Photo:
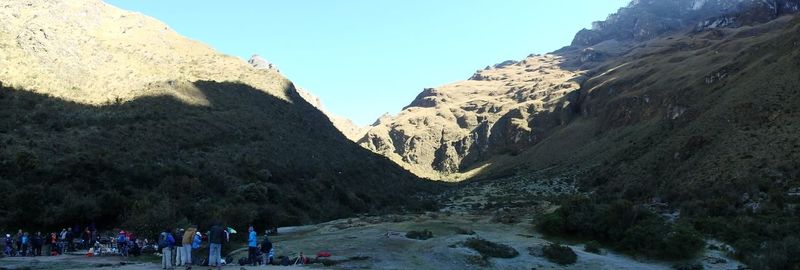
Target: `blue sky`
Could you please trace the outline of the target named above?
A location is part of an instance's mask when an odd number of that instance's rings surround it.
[[[469,78],[475,70],[510,59],[519,60],[532,53],[547,53],[569,44],[576,32],[627,4],[629,0],[330,0],[237,0],[219,1],[185,0],[106,0],[111,4],[125,9],[137,11],[161,20],[181,34],[209,45],[224,53],[247,59],[253,54],[258,54],[277,65],[288,78],[320,97],[327,108],[334,113],[351,119],[361,125],[370,124],[384,113],[396,114],[425,88]]]

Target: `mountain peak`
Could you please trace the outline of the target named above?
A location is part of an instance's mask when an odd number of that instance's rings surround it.
[[[800,0],[674,0],[670,1],[658,0],[636,0],[607,17],[605,21],[594,22],[591,29],[584,29],[577,33],[572,43],[573,46],[591,46],[607,40],[630,41],[643,41],[652,39],[662,34],[681,30],[697,26],[702,29],[709,28],[749,25],[766,22],[786,14],[793,14],[800,11]]]

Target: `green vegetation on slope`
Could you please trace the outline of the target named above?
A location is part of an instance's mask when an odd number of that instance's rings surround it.
[[[242,226],[249,224],[284,225],[308,223],[348,216],[357,213],[430,207],[429,201],[416,197],[417,192],[437,189],[432,184],[420,180],[388,160],[359,147],[337,132],[325,116],[287,88],[289,102],[242,84],[201,81],[193,83],[171,83],[171,87],[196,89],[210,102],[208,106],[187,104],[170,96],[141,97],[132,101],[93,106],[70,102],[27,91],[8,88],[0,88],[0,206],[0,230],[34,226],[50,228],[97,222],[99,226],[122,226],[142,232],[155,231],[174,224],[192,222],[204,226],[215,220]]]
[[[799,264],[791,248],[797,244],[800,217],[800,139],[797,135],[800,128],[800,104],[798,68],[800,64],[800,19],[782,18],[763,25],[670,36],[648,42],[619,58],[603,63],[582,86],[576,110],[581,115],[514,159],[495,163],[486,170],[485,177],[504,174],[511,168],[523,174],[547,168],[555,175],[575,175],[583,192],[590,193],[596,208],[604,208],[620,200],[628,201],[635,205],[661,204],[664,211],[655,214],[676,213],[679,223],[733,245],[739,258],[756,269],[787,269]],[[608,231],[601,228],[560,228],[553,231],[588,236],[592,232],[603,233]],[[635,232],[645,236],[651,230],[670,231],[653,224],[640,231],[622,232],[626,237]],[[622,236],[602,235],[590,237],[625,245]],[[557,212],[565,218],[584,211],[570,211],[568,207]]]

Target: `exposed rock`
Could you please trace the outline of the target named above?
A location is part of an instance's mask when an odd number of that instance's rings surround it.
[[[522,61],[507,61],[485,70],[478,71],[472,79],[435,88],[427,88],[397,116],[382,118],[358,141],[362,146],[387,156],[419,175],[440,179],[447,178],[448,174],[460,172],[495,154],[512,154],[533,143],[552,127],[559,125],[561,116],[551,116],[550,112],[560,111],[569,106],[561,98],[578,89],[580,85],[574,81],[581,74],[562,69],[560,65],[566,61],[563,57],[554,55],[530,56]]]
[[[670,1],[658,0],[637,0],[608,17],[605,21],[594,22],[592,29],[584,29],[577,33],[571,45],[578,46],[590,46],[606,40],[616,39],[622,41],[629,40],[642,41],[651,39],[666,33],[684,30],[688,27],[695,27],[697,31],[726,27],[735,27],[770,21],[782,15],[797,13],[800,8],[800,0],[674,0]]]
[[[279,73],[279,69],[273,64],[268,61],[257,54],[254,54],[248,61],[248,62],[253,68],[258,69],[264,69],[273,70]]]

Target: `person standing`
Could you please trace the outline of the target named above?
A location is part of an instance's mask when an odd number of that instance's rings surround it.
[[[14,239],[16,244],[16,250],[17,254],[22,255],[23,249],[22,251],[23,238],[24,234],[22,229],[20,229],[16,235]]]
[[[91,240],[92,242],[91,232],[89,229],[89,227],[86,227],[82,235],[83,245],[82,249],[88,249],[92,247],[92,245]]]
[[[20,251],[22,256],[29,256],[28,249],[29,251],[30,241],[30,235],[26,232],[25,231],[22,235],[21,240],[21,249]]]
[[[124,257],[128,257],[128,239],[129,241],[127,234],[124,230],[120,230],[120,232],[119,232],[116,240],[119,253]]]
[[[192,260],[191,257],[193,247],[194,237],[197,232],[197,225],[190,225],[185,231],[182,237],[182,246],[180,250],[183,265],[186,265],[186,269],[191,269]]]
[[[36,232],[31,238],[30,243],[31,241],[32,252],[33,250],[32,255],[35,256],[41,256],[42,254],[42,248],[44,244],[44,239],[41,233],[42,232]]]
[[[258,248],[257,250],[258,243],[257,238],[257,234],[255,231],[253,226],[251,225],[248,229],[249,234],[248,237],[248,254],[249,262],[253,265],[251,266],[256,266],[257,264],[257,258]]]
[[[55,232],[51,233],[47,241],[47,242],[50,247],[50,253],[49,251],[50,256],[57,256],[61,254],[62,254],[61,248],[60,248],[57,235]]]
[[[175,261],[174,262],[176,266],[183,266],[182,249],[183,249],[182,238],[184,232],[183,229],[178,228],[177,230],[176,228],[176,236],[177,238],[174,250]]]
[[[6,234],[4,240],[5,245],[4,252],[5,255],[10,257],[14,256],[13,241],[13,239],[11,235],[10,234]]]
[[[268,229],[265,233],[264,240],[261,245],[261,251],[264,255],[263,259],[263,263],[264,265],[268,265],[272,263],[274,252],[272,244],[268,237],[269,231]]]
[[[65,227],[59,234],[59,243],[58,245],[59,249],[59,253],[62,254],[66,252],[67,250],[68,245],[67,236],[69,233],[67,229]]]
[[[225,240],[226,235],[224,230],[219,222],[215,222],[215,224],[211,228],[209,234],[209,258],[208,263],[209,267],[217,266],[221,270],[221,259],[220,252],[221,254],[222,245]]]
[[[159,246],[163,247],[162,250],[162,269],[174,269],[172,260],[173,256],[172,251],[175,244],[175,240],[172,234],[170,229],[166,229],[159,238]]]

